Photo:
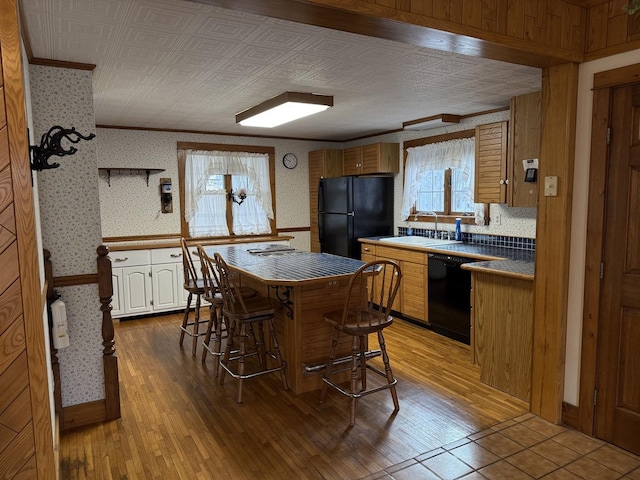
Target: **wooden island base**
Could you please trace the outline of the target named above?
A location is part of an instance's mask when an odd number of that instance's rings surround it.
[[[334,328],[323,320],[324,312],[343,309],[349,278],[323,279],[294,286],[270,286],[252,277],[242,276],[242,284],[253,288],[272,299],[276,309],[275,327],[282,354],[287,364],[286,374],[289,387],[297,394],[317,390],[321,387],[323,368],[312,368],[323,364],[328,357]],[[339,357],[351,355],[351,339],[347,336],[341,336],[339,346]],[[344,372],[344,381],[348,380],[348,372]]]

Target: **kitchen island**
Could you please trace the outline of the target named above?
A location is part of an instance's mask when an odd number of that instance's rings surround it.
[[[325,312],[342,308],[346,299],[347,287],[351,276],[364,262],[358,260],[321,253],[303,252],[279,245],[257,244],[243,244],[205,247],[206,254],[213,258],[214,253],[219,253],[233,270],[240,274],[242,285],[251,287],[273,300],[276,311],[275,326],[283,357],[287,364],[286,375],[290,387],[297,394],[319,389],[321,385],[322,367],[328,356],[333,328],[322,319]],[[338,357],[350,355],[351,344],[346,335],[339,345]]]

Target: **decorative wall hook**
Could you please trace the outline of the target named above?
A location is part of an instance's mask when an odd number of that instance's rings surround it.
[[[66,151],[61,143],[64,138],[74,144],[82,140],[90,140],[94,138],[95,134],[84,136],[76,131],[74,127],[68,129],[58,126],[53,126],[47,133],[43,135],[39,146],[33,145],[30,146],[31,158],[31,169],[39,171],[60,167],[60,163],[49,163],[49,159],[54,155],[61,157],[62,156],[75,154],[78,150],[71,145]]]

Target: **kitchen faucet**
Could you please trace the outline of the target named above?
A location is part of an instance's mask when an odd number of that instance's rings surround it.
[[[435,217],[435,238],[438,238],[438,214],[434,211],[430,211],[432,212],[426,212],[427,215],[434,215]]]

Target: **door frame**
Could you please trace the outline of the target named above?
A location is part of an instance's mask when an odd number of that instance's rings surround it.
[[[593,436],[595,432],[595,411],[594,398],[597,380],[598,342],[598,335],[600,324],[600,293],[602,280],[600,276],[604,244],[606,192],[609,152],[607,141],[607,130],[611,122],[611,97],[613,88],[640,82],[640,63],[594,74],[593,86],[593,105],[589,183],[589,194],[587,223],[583,321],[578,426],[580,431]]]

